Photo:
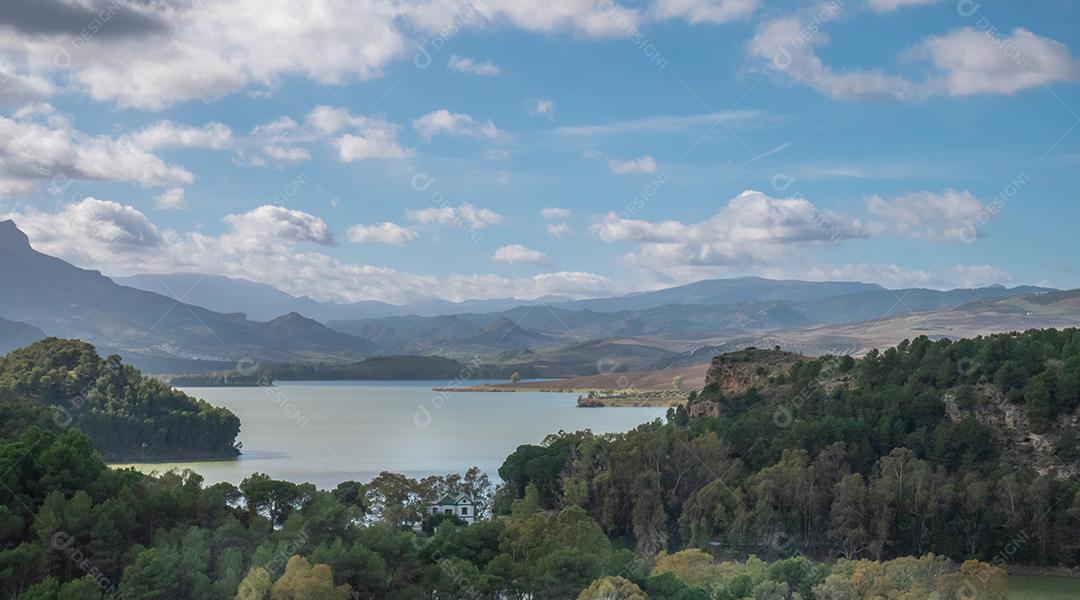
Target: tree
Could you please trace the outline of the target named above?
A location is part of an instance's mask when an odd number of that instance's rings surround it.
[[[606,576],[594,581],[578,595],[578,600],[648,600],[646,594],[634,583],[620,576]]]
[[[236,593],[235,600],[267,600],[269,596],[272,585],[271,579],[269,574],[263,567],[255,566],[250,569],[248,573],[242,581]]]
[[[351,587],[347,584],[335,587],[331,570],[329,566],[324,564],[313,565],[301,556],[295,555],[288,560],[285,572],[273,585],[271,591],[271,600],[350,600]]]
[[[133,564],[125,570],[119,590],[120,596],[127,600],[167,600],[186,595],[179,583],[179,574],[175,558],[168,552],[157,549],[149,549],[140,553]]]
[[[676,576],[681,580],[693,586],[706,587],[719,577],[719,571],[710,555],[698,549],[687,549],[674,554],[660,553],[656,558],[656,562],[652,572],[653,576],[670,573]]]
[[[856,473],[845,476],[837,486],[836,495],[831,507],[830,516],[830,525],[827,536],[833,548],[836,548],[843,557],[850,560],[861,554],[868,546],[870,537],[866,526],[867,520],[867,490],[861,475]]]

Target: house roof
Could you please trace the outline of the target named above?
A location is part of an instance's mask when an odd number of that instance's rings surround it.
[[[445,495],[437,502],[432,505],[441,506],[474,505],[474,503],[469,496],[462,494],[460,495]]]

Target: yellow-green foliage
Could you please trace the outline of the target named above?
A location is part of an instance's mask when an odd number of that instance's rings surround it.
[[[589,587],[582,591],[577,600],[647,600],[646,594],[634,583],[620,576],[606,576],[592,582]]]
[[[885,562],[840,560],[825,581],[814,589],[814,597],[821,600],[853,600],[873,598],[883,600],[922,600],[928,598],[948,600],[977,597],[981,600],[1004,600],[1006,596],[1006,579],[1003,570],[977,561],[966,561],[957,572],[954,565],[942,557],[928,555],[920,558],[906,557]]]
[[[324,564],[313,565],[301,556],[292,556],[288,561],[285,572],[274,584],[271,590],[271,600],[349,600],[351,593],[351,589],[349,585],[334,586],[332,574],[330,567]]]
[[[698,549],[688,549],[672,554],[662,552],[657,556],[655,565],[652,572],[653,576],[671,573],[686,583],[693,586],[706,587],[717,580],[721,574],[720,568],[710,555]]]

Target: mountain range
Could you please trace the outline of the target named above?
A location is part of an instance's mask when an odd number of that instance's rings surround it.
[[[266,322],[250,321],[242,313],[220,313],[150,292],[120,285],[97,271],[80,269],[62,260],[38,252],[32,248],[27,237],[9,220],[0,223],[0,281],[6,282],[0,294],[0,316],[32,326],[51,336],[82,339],[98,346],[102,353],[118,353],[134,365],[153,371],[167,365],[173,368],[231,368],[241,361],[353,360],[374,354],[376,347],[372,342],[330,329],[318,322],[291,312]]]
[[[765,279],[754,277],[706,280],[675,287],[607,298],[572,300],[564,298],[475,300],[456,303],[435,299],[403,305],[369,301],[345,304],[294,296],[269,285],[215,275],[191,274],[150,274],[112,279],[36,251],[11,221],[0,222],[0,278],[8,283],[0,292],[0,352],[49,336],[81,338],[149,372],[199,372],[234,368],[238,363],[291,364],[346,364],[377,355],[437,355],[456,360],[520,369],[523,374],[549,377],[688,366],[708,362],[715,353],[749,345],[782,346],[806,354],[860,352],[924,333],[933,337],[956,337],[1013,329],[1080,324],[1080,293],[1031,286],[938,290],[918,288],[888,290],[878,284]]]

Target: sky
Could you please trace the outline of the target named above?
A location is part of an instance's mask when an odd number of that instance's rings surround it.
[[[111,275],[183,272],[223,275],[272,284],[288,292],[333,301],[607,296],[712,278],[742,276],[875,282],[890,288],[1037,284],[1079,288],[1080,100],[1080,3],[1068,1],[870,0],[771,2],[764,0],[243,0],[8,0],[0,11],[0,219],[13,219],[39,250]]]

